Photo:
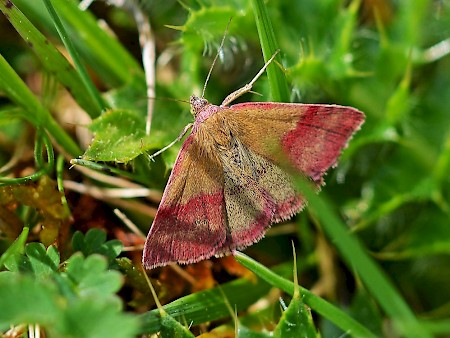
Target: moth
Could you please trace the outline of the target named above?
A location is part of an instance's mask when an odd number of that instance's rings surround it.
[[[215,256],[219,257],[245,248],[261,239],[271,224],[287,220],[302,209],[306,202],[293,183],[293,175],[301,175],[310,179],[318,189],[323,185],[323,177],[326,171],[337,163],[338,157],[355,131],[359,129],[364,120],[364,114],[355,108],[335,105],[264,102],[254,102],[229,105],[234,99],[249,91],[276,55],[275,53],[254,78],[248,84],[227,96],[220,106],[209,103],[205,98],[192,95],[190,101],[194,122],[186,127],[178,140],[191,128],[191,132],[182,145],[170,176],[152,226],[147,237],[143,253],[143,266],[148,269],[173,263],[189,264]]]

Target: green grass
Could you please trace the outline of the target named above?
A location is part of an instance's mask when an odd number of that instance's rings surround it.
[[[450,335],[450,234],[449,228],[450,154],[450,5],[448,1],[292,1],[192,1],[139,2],[140,8],[148,15],[156,45],[154,109],[150,136],[145,131],[147,93],[135,23],[129,12],[97,2],[87,11],[78,10],[75,1],[54,0],[0,2],[2,16],[0,36],[0,332],[5,333],[11,326],[32,325],[55,337],[131,337],[160,331],[164,335],[191,336],[182,326],[187,326],[193,334],[209,331],[234,333],[237,327],[240,336],[286,336],[291,324],[304,329],[305,336],[337,337],[345,334],[358,337],[381,336],[429,337]],[[111,211],[114,206],[125,212],[143,233],[147,232],[180,144],[176,145],[151,162],[147,156],[171,142],[192,119],[186,101],[192,93],[199,94],[230,17],[229,33],[204,95],[211,102],[218,104],[231,92],[249,82],[268,58],[280,51],[252,92],[237,100],[342,104],[355,107],[366,113],[366,121],[342,155],[338,167],[328,173],[323,191],[316,196],[303,181],[298,182],[310,205],[287,226],[275,226],[263,240],[235,258],[255,274],[251,275],[219,259],[185,268],[194,285],[188,283],[169,267],[148,272],[164,310],[157,309],[140,267],[142,237],[121,224]],[[149,199],[107,196],[130,184],[107,178],[117,176],[151,189]],[[291,240],[297,248],[299,295],[294,292]],[[78,189],[72,182],[87,183],[100,189],[93,200]],[[93,176],[92,172],[70,169],[69,161],[108,176]],[[78,138],[88,127],[94,137]],[[78,120],[79,109],[85,111],[86,119]],[[122,242],[132,250],[124,252]],[[108,22],[108,30],[98,19]]]

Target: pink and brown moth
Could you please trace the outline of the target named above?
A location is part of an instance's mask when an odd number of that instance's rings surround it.
[[[145,244],[143,255],[143,266],[148,269],[175,262],[183,264],[192,263],[215,256],[222,256],[244,248],[260,240],[270,225],[290,218],[304,207],[305,201],[294,186],[292,175],[303,175],[315,183],[318,189],[323,185],[323,176],[328,169],[336,164],[338,157],[352,135],[364,121],[364,114],[354,108],[335,105],[262,102],[242,103],[228,106],[234,99],[251,90],[252,85],[273,59],[274,55],[249,84],[229,95],[220,106],[209,103],[206,99],[194,95],[190,97],[191,110],[195,119],[194,123],[186,127],[179,139],[191,128],[191,132],[182,145]]]

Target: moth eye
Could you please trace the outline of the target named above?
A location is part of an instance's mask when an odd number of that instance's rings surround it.
[[[194,95],[192,95],[190,99],[190,103],[192,107],[197,110],[200,109],[208,104],[208,102],[206,99],[198,97]]]

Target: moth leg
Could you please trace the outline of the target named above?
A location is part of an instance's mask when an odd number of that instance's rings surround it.
[[[151,155],[149,155],[149,159],[153,161],[154,161],[154,157],[155,157],[162,153],[171,147],[176,143],[180,141],[187,132],[192,128],[193,124],[194,123],[189,123],[189,124],[185,126],[185,127],[178,137],[169,144],[163,148],[156,152]]]
[[[222,103],[221,106],[226,106],[228,105],[233,101],[244,94],[250,92],[252,88],[253,85],[264,72],[266,69],[274,59],[278,53],[279,51],[278,49],[265,64],[252,80],[247,84],[241,88],[233,92],[226,97]]]

